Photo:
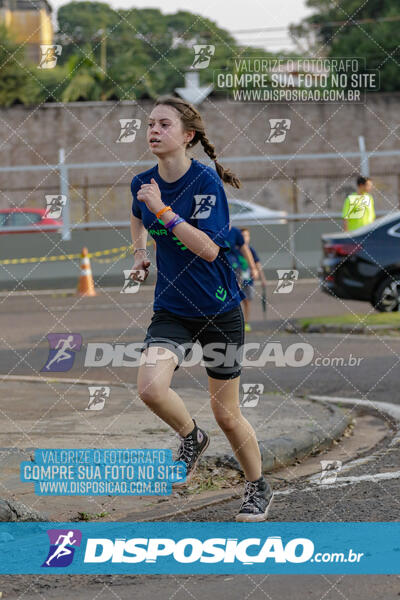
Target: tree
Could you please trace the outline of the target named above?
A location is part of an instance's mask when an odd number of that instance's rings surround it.
[[[145,9],[115,10],[104,2],[75,1],[64,5],[58,10],[58,30],[55,36],[55,43],[62,45],[62,52],[54,69],[43,70],[23,62],[23,55],[18,56],[22,65],[21,69],[12,68],[8,73],[0,103],[64,101],[155,98],[159,95],[173,92],[175,88],[184,86],[184,74],[190,67],[194,58],[193,45],[198,44],[215,45],[215,53],[212,57],[211,68],[199,70],[201,85],[212,83],[214,71],[231,68],[233,58],[239,56],[267,57],[274,56],[261,49],[242,49],[229,33],[210,20],[187,11],[179,11],[174,14],[164,14],[157,8]]]
[[[97,101],[109,99],[113,94],[113,89],[105,85],[105,75],[90,56],[83,59],[73,54],[68,61],[67,67],[69,78],[69,82],[62,93],[62,102],[69,102],[83,100],[92,100]]]
[[[22,49],[12,39],[4,25],[0,24],[0,39],[2,40],[0,46],[0,105],[5,106],[10,106],[17,103],[27,104],[40,98],[40,86],[35,80],[31,71],[24,61],[24,54]]]
[[[292,28],[293,33],[304,37],[313,32],[316,39],[313,49],[318,55],[326,55],[330,57],[360,57],[365,58],[366,68],[370,70],[378,70],[380,75],[380,91],[387,91],[400,90],[400,48],[398,44],[398,32],[400,25],[400,13],[398,0],[370,0],[363,2],[356,0],[341,0],[340,3],[333,0],[307,0],[307,6],[315,9],[315,13],[306,19],[298,26]]]
[[[87,59],[97,64],[104,76],[102,82],[107,98],[112,88],[111,97],[121,99],[154,98],[161,94],[172,93],[174,89],[184,84],[184,74],[194,59],[193,44],[213,44],[216,48],[212,61],[212,69],[200,70],[200,84],[212,83],[214,70],[226,68],[234,55],[241,51],[233,37],[210,20],[187,11],[179,11],[174,14],[165,15],[157,8],[147,9],[113,10],[109,5],[99,2],[73,2],[60,7],[58,15],[59,30],[56,37],[63,46],[61,64],[73,56],[81,59],[74,62],[74,70],[70,72],[71,81],[64,93],[63,99],[79,96],[94,99],[93,94],[97,97],[96,86],[92,85],[94,73],[91,67],[91,75],[87,71]],[[256,56],[267,56],[264,50],[256,50]],[[74,84],[72,78],[79,78]]]

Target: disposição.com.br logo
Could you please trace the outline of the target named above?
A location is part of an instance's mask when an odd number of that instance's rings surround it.
[[[342,562],[359,563],[363,554],[350,550],[339,552],[315,552],[314,542],[308,538],[292,538],[284,542],[281,536],[269,536],[265,538],[257,537],[240,539],[214,537],[205,539],[199,539],[195,537],[176,539],[159,537],[153,538],[132,538],[120,537],[115,539],[90,537],[86,540],[85,551],[82,558],[84,564],[127,563],[155,563],[164,561],[168,557],[181,564],[210,563],[240,563],[248,565],[267,562],[299,564],[309,562],[338,563]],[[82,535],[81,530],[67,529],[52,529],[47,531],[50,541],[50,548],[42,567],[68,567],[74,559],[75,549],[81,545]]]
[[[46,531],[49,537],[50,545],[47,557],[41,567],[66,567],[70,565],[74,559],[75,549],[81,545],[82,537],[82,533],[80,530],[70,529],[51,529]]]

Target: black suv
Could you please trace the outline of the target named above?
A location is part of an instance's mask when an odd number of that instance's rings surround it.
[[[323,258],[319,272],[322,289],[326,292],[339,298],[371,302],[375,309],[381,312],[399,311],[400,295],[400,212],[396,212],[379,219],[370,224],[349,232],[326,234],[322,235]]]

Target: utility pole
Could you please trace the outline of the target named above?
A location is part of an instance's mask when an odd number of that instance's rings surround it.
[[[104,29],[99,31],[101,31],[101,37],[100,48],[101,52],[100,57],[100,64],[103,74],[106,75],[107,73],[107,41],[106,30]]]

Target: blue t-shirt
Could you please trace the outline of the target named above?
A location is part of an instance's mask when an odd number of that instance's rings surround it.
[[[236,269],[239,267],[239,263],[240,249],[245,243],[243,236],[240,230],[235,227],[231,227],[228,233],[227,237],[227,241],[229,245],[229,249],[226,254],[228,260],[234,269]]]
[[[133,215],[140,219],[156,243],[157,282],[155,291],[154,310],[164,309],[183,316],[196,317],[219,314],[233,309],[245,297],[238,285],[233,269],[225,257],[225,252],[229,247],[226,239],[229,229],[229,213],[227,201],[221,179],[212,168],[192,159],[191,166],[183,176],[174,182],[168,183],[159,176],[158,165],[132,178],[131,189],[133,199],[132,210]],[[221,249],[216,259],[210,263],[189,250],[173,233],[168,231],[161,220],[148,210],[144,202],[138,201],[136,195],[142,184],[151,182],[151,178],[155,179],[160,189],[163,203],[168,205],[191,225],[206,233]]]

